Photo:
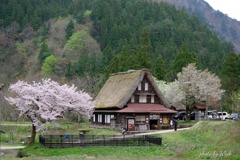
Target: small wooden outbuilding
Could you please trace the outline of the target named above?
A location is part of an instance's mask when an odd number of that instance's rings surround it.
[[[178,113],[174,110],[170,109],[170,105],[159,89],[150,71],[146,69],[140,70],[132,70],[125,72],[121,72],[116,74],[112,74],[103,87],[95,99],[96,107],[93,115],[92,120],[93,125],[97,125],[103,127],[107,127],[111,128],[116,129],[128,128],[129,131],[140,131],[152,129],[158,129],[162,126],[169,125],[172,115]]]

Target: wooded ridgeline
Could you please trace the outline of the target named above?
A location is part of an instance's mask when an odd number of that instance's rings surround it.
[[[85,0],[70,1],[60,0],[53,1],[43,0],[2,0],[0,3],[0,25],[1,29],[0,36],[0,80],[7,85],[14,82],[18,79],[26,79],[27,81],[38,80],[42,77],[49,77],[64,83],[74,83],[79,87],[95,95],[96,95],[110,74],[133,69],[137,69],[148,68],[156,78],[168,81],[172,81],[176,78],[176,74],[185,66],[189,63],[195,62],[200,69],[207,69],[221,77],[223,86],[227,95],[239,88],[240,63],[239,56],[234,52],[234,48],[232,44],[228,42],[222,41],[214,34],[194,16],[190,15],[184,10],[178,10],[172,5],[165,3],[156,3],[148,1],[138,0],[108,0],[110,1],[98,0],[93,1]]]

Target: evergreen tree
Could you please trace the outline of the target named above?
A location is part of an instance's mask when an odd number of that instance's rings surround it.
[[[239,57],[236,53],[232,52],[231,52],[227,54],[224,60],[223,65],[221,70],[221,74],[222,78],[223,88],[228,92],[226,93],[231,93],[232,91],[236,91],[240,85],[240,70],[239,61],[240,63]]]
[[[48,47],[47,40],[43,40],[45,41],[41,42],[40,47],[40,52],[38,56],[38,61],[39,59],[40,64],[44,64],[43,63],[47,57],[48,57],[52,54],[51,53]]]
[[[187,47],[185,43],[181,46],[180,50],[175,57],[173,65],[173,68],[174,66],[173,70],[175,74],[181,72],[182,68],[188,66],[188,64],[193,63],[195,63],[198,68],[198,62],[197,58],[196,53],[192,53],[187,50]]]
[[[140,44],[137,49],[136,52],[136,57],[135,57],[137,61],[135,62],[138,64],[135,64],[136,69],[140,69],[144,68],[151,69],[152,65],[151,60],[150,58],[153,53],[153,51],[149,38],[147,30],[144,27],[144,31],[143,29],[140,39]]]
[[[74,24],[72,20],[71,19],[65,31],[66,33],[65,39],[68,40],[70,40],[68,39],[72,36],[74,28]]]
[[[158,80],[165,80],[166,72],[165,62],[164,61],[161,55],[160,54],[157,58],[156,63],[155,75]]]
[[[66,69],[65,75],[68,79],[72,79],[74,75],[74,70],[71,62],[69,62]]]

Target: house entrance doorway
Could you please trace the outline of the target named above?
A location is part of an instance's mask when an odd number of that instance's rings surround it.
[[[158,129],[158,120],[150,120],[149,124],[150,122],[150,130],[154,130]]]
[[[127,121],[127,126],[129,131],[134,131],[135,129],[135,119],[131,118],[128,118]]]

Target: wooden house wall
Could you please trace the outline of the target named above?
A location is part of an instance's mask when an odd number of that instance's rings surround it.
[[[134,121],[134,131],[140,131],[147,130],[158,129],[162,126],[169,126],[172,114],[151,114],[145,113],[137,114],[132,113],[124,114],[114,114],[114,116],[107,124],[105,121],[106,114],[109,115],[109,113],[96,113],[94,114],[95,118],[95,120],[94,122],[92,117],[92,124],[100,126],[104,128],[111,128],[114,126],[113,130],[114,129],[120,130],[124,128],[128,128],[128,121],[129,119],[133,119]],[[100,122],[98,116],[101,115],[101,119]]]
[[[141,90],[138,89],[138,86],[136,89],[134,93],[133,92],[134,102],[131,101],[131,97],[128,102],[129,103],[141,103],[140,100],[140,96],[142,95],[146,96],[147,101],[145,102],[148,103],[152,103],[151,100],[151,96],[154,96],[154,103],[157,104],[163,104],[161,100],[158,97],[155,91],[153,86],[152,85],[148,80],[146,76],[145,76],[142,81],[141,84]],[[146,90],[145,86],[145,82],[146,83],[148,84],[148,88]]]

